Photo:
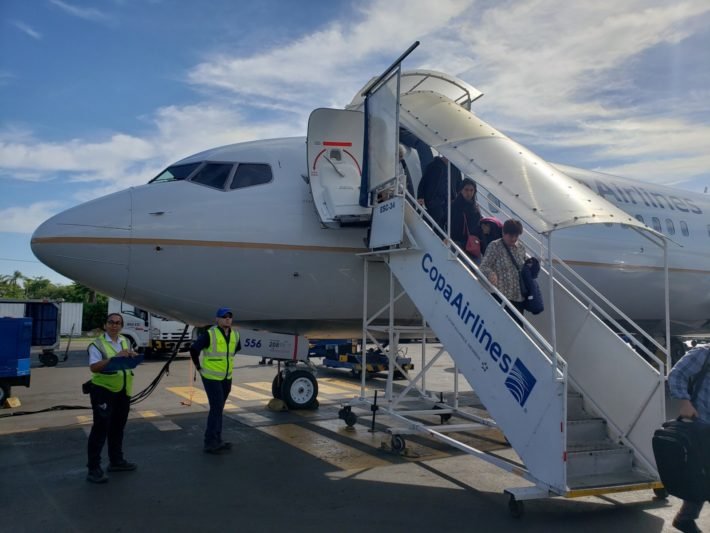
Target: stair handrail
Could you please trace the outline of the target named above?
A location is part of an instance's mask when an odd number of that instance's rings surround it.
[[[477,282],[490,292],[494,293],[500,297],[501,308],[505,308],[507,312],[512,312],[517,319],[522,321],[524,325],[523,331],[541,351],[551,367],[557,366],[560,370],[562,378],[566,373],[567,363],[559,353],[555,354],[552,346],[525,317],[509,301],[486,277],[475,262],[451,239],[447,232],[443,230],[429,214],[406,189],[401,192],[420,219],[428,222],[433,232],[444,235],[447,242],[441,241],[454,256],[459,261],[464,264]]]
[[[566,283],[561,285],[569,290],[571,289],[579,299],[591,306],[590,310],[599,313],[619,330],[626,335],[633,347],[642,351],[657,365],[661,375],[664,375],[665,363],[652,352],[600,305],[579,287],[579,283],[592,293],[622,319],[632,326],[633,330],[662,352],[668,357],[665,347],[661,345],[633,320],[573,269],[560,257],[553,252],[552,256],[554,265],[550,265],[558,275],[553,276],[555,280],[560,281],[560,275]],[[525,242],[532,240],[535,245],[540,248],[541,254],[546,248],[545,243],[537,237],[535,232],[527,231],[521,238]],[[517,214],[502,203],[496,206],[506,217],[517,216]],[[560,266],[576,279],[578,283],[573,282],[561,271]],[[480,203],[478,207],[487,214],[492,216],[492,211]],[[489,194],[491,193],[484,186],[477,183],[477,187]],[[529,249],[534,247],[528,244]]]

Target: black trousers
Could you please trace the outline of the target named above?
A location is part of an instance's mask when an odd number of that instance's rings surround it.
[[[103,387],[92,385],[90,395],[93,413],[93,423],[88,442],[88,469],[94,469],[101,466],[101,455],[104,444],[108,438],[108,451],[110,464],[118,464],[124,460],[122,448],[124,430],[128,417],[130,405],[130,398],[124,391],[112,392]]]

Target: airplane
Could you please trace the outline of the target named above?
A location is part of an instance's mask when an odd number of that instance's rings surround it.
[[[347,143],[337,139],[310,146],[308,137],[262,140],[217,147],[185,158],[171,165],[144,185],[123,190],[73,207],[46,220],[32,235],[32,249],[38,259],[61,274],[91,288],[154,312],[196,325],[211,323],[214,309],[227,305],[234,309],[236,326],[322,338],[357,338],[363,330],[363,254],[368,252],[368,229],[371,209],[358,203],[363,145],[351,140],[362,134],[358,129]],[[707,333],[710,327],[710,199],[705,195],[557,164],[554,168],[583,184],[634,219],[670,239],[669,256],[671,332],[676,346],[680,344],[680,336]],[[628,224],[608,223],[565,229],[555,234],[555,253],[626,313],[658,338],[664,335],[663,276],[663,251],[632,232]],[[387,304],[389,275],[385,264],[375,262],[369,264],[369,312]],[[404,298],[395,309],[400,324],[422,325],[422,317],[411,302]],[[416,187],[431,149],[424,157],[410,145],[405,156]],[[496,196],[486,193],[478,176],[480,206],[491,215],[503,216]],[[337,175],[337,186],[327,187],[318,176]]]

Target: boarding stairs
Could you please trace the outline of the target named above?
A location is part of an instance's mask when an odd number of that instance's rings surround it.
[[[315,110],[309,119],[308,150],[309,177],[315,205],[324,226],[336,229],[344,224],[336,204],[348,209],[346,201],[336,201],[322,190],[356,190],[345,164],[360,172],[359,157],[364,153],[360,134],[379,135],[376,126],[398,115],[399,124],[441,154],[494,195],[512,213],[548,242],[538,282],[547,298],[545,312],[535,317],[524,316],[522,328],[510,315],[517,312],[492,286],[472,261],[455,245],[406,191],[398,177],[391,196],[377,194],[371,211],[370,256],[381,257],[445,348],[525,466],[508,468],[534,484],[530,487],[508,489],[514,499],[523,500],[555,495],[572,496],[659,486],[651,445],[652,432],[665,420],[664,364],[647,351],[651,365],[607,325],[611,316],[587,296],[588,288],[580,289],[552,252],[552,232],[586,223],[619,222],[642,231],[641,223],[563,174],[474,115],[469,108],[481,93],[461,80],[429,71],[414,71],[401,76],[398,114],[390,111],[366,122],[362,115],[364,96],[370,89],[357,94],[347,111]],[[369,193],[388,185],[386,172],[370,172]],[[370,142],[371,149],[393,144],[384,136]],[[441,439],[469,452],[469,448],[446,438]],[[388,169],[392,159],[385,153],[382,160]],[[352,214],[369,217],[359,208]],[[489,461],[503,467],[498,457]],[[428,432],[441,438],[441,432]]]
[[[519,500],[555,495],[566,496],[656,486],[657,476],[650,443],[650,435],[663,419],[662,381],[658,371],[648,364],[582,302],[559,284],[555,288],[555,313],[559,335],[556,353],[544,335],[529,322],[522,329],[506,311],[507,303],[499,303],[490,295],[497,290],[486,281],[478,269],[458,247],[438,237],[433,228],[434,222],[409,198],[404,207],[404,243],[400,246],[380,251],[396,278],[437,336],[525,465],[525,472],[517,471],[536,486],[509,490]],[[542,272],[539,280],[544,287],[550,279]],[[543,326],[550,322],[541,316],[536,322]]]

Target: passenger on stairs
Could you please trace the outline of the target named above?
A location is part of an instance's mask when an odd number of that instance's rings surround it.
[[[458,195],[452,204],[451,211],[451,238],[462,249],[466,250],[466,245],[469,235],[473,235],[480,240],[482,236],[479,223],[481,219],[481,215],[476,200],[477,188],[475,182],[469,177],[463,179],[461,188]],[[468,253],[474,260],[480,261],[480,253],[477,255]]]
[[[689,385],[701,372],[710,354],[710,344],[696,346],[690,350],[678,361],[669,374],[668,381],[671,397],[680,400],[679,416],[688,419],[697,419],[703,423],[710,424],[710,376],[706,376],[699,384],[700,388],[692,403]],[[672,523],[675,528],[684,532],[700,532],[695,522],[703,507],[705,501],[694,501],[684,500]]]
[[[412,178],[408,166],[406,162],[405,157],[407,153],[407,148],[403,144],[399,144],[399,158],[398,173],[405,176],[406,184],[406,188],[410,195],[414,196],[414,188]]]
[[[522,316],[524,312],[524,299],[521,289],[519,269],[516,265],[523,265],[526,259],[525,247],[518,240],[523,231],[522,223],[514,219],[508,219],[503,225],[502,238],[491,242],[487,248],[480,266],[482,272],[487,276],[489,280],[511,303],[517,309]],[[522,326],[521,321],[508,310],[512,317]],[[497,295],[493,296],[498,300]]]
[[[502,229],[503,223],[495,217],[486,217],[481,219],[480,225],[481,229],[481,251],[484,255],[489,244],[493,241],[502,238]]]
[[[435,158],[426,168],[419,184],[417,192],[417,198],[420,204],[426,207],[428,213],[441,228],[446,230],[448,214],[448,205],[454,196],[453,191],[458,191],[461,180],[461,171],[451,164],[451,190],[447,194],[448,172],[449,160],[442,156]]]

